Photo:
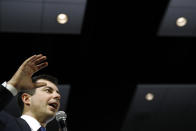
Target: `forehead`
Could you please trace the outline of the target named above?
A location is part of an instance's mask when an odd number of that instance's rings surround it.
[[[40,79],[35,82],[43,82],[47,84],[45,85],[54,89],[54,90],[58,90],[58,87],[52,82],[48,80],[44,79]]]

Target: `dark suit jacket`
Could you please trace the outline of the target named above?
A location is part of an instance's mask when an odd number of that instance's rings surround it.
[[[23,119],[14,117],[15,116],[12,116],[6,112],[4,111],[3,110],[8,103],[12,100],[13,96],[10,91],[9,91],[4,87],[1,85],[0,86],[0,131],[31,131],[31,130],[28,124]]]

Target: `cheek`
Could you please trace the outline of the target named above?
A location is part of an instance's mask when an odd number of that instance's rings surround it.
[[[37,107],[40,107],[47,106],[50,99],[52,99],[52,96],[49,95],[45,93],[40,93],[32,97],[32,101],[31,99],[32,105],[33,105]]]
[[[31,102],[32,106],[35,107],[39,106],[41,103],[41,101],[39,99],[35,98],[36,99],[32,99]]]
[[[46,103],[43,97],[39,96],[38,97],[34,97],[32,100],[31,99],[32,105],[38,107],[36,106],[41,106],[45,104]]]

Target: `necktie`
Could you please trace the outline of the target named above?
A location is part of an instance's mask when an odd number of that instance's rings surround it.
[[[38,131],[45,131],[47,130],[43,127],[40,127]]]

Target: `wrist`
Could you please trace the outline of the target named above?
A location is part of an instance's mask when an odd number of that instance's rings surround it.
[[[16,87],[15,89],[15,85],[14,87],[10,82],[6,82],[6,80],[2,85],[14,95],[12,96],[16,96],[19,91]]]
[[[15,84],[15,82],[11,80],[10,80],[6,83],[9,85],[13,86],[13,87],[17,89],[15,90],[20,90],[17,88],[17,84]]]

